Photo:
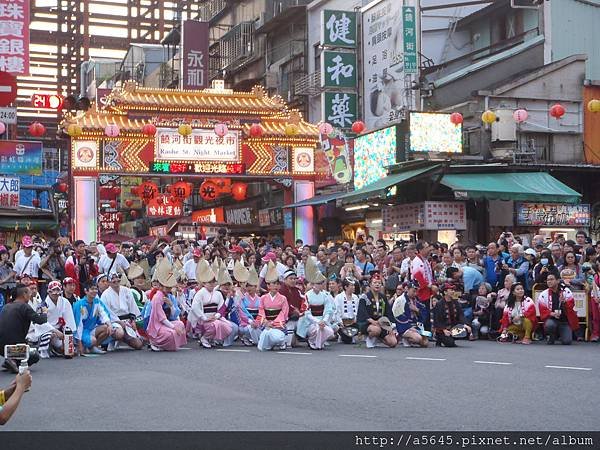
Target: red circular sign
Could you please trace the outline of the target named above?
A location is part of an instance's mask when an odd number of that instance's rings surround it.
[[[17,84],[16,77],[9,73],[0,70],[0,107],[8,106],[16,100],[17,96]]]

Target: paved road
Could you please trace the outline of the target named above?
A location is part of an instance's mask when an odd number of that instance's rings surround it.
[[[397,349],[377,348],[372,350],[339,344],[318,353],[304,348],[278,352],[263,353],[236,346],[231,351],[203,350],[189,343],[190,349],[174,353],[154,353],[147,351],[123,351],[94,358],[56,359],[45,361],[33,367],[34,384],[5,430],[317,430],[498,430],[600,430],[597,414],[600,401],[600,346],[593,344],[576,344],[566,347],[537,344],[526,346],[488,342],[460,342],[461,348]],[[0,375],[0,385],[7,384],[11,378],[4,371]]]

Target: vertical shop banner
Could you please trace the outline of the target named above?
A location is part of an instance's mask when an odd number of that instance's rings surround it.
[[[322,28],[321,45],[328,47],[335,47],[356,48],[357,36],[357,16],[355,12],[334,10],[323,10],[322,15]]]
[[[322,96],[322,114],[323,120],[328,122],[335,127],[343,129],[350,129],[354,121],[357,120],[357,95],[351,93],[329,92],[325,92],[321,94]]]
[[[415,103],[415,91],[409,88],[416,72],[417,35],[416,18],[418,13],[414,7],[402,7],[403,2],[395,0],[383,0],[362,10],[363,86],[364,111],[363,119],[368,129],[378,128],[403,119],[407,110],[414,109]],[[405,29],[405,24],[410,26]],[[413,22],[408,21],[411,17]]]
[[[321,83],[323,88],[355,88],[357,83],[356,69],[357,63],[355,53],[332,51],[323,51],[321,55],[321,62],[322,72]]]
[[[19,178],[6,177],[0,176],[0,208],[11,209],[16,209],[19,207],[20,199],[20,182]]]
[[[204,89],[208,87],[209,79],[209,24],[206,22],[202,22],[191,20],[185,20],[182,25],[182,39],[181,62],[182,68],[181,72],[182,88],[192,90]]]
[[[321,150],[325,156],[329,166],[329,171],[334,179],[339,184],[344,184],[349,183],[352,179],[352,148],[353,142],[348,140],[345,134],[339,129],[335,128],[329,135],[320,134]],[[322,168],[318,173],[322,173]]]
[[[418,74],[417,59],[417,39],[416,16],[415,7],[407,6],[403,8],[403,28],[404,50],[404,72],[407,74]]]
[[[42,175],[42,151],[43,147],[41,142],[29,141],[10,141],[0,141],[0,173],[5,174],[34,175]]]
[[[30,0],[0,0],[0,71],[4,71],[12,74],[16,76],[29,76],[29,48],[30,38],[29,34],[30,12]]]

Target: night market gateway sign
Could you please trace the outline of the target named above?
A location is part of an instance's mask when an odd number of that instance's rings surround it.
[[[213,130],[194,129],[190,135],[186,136],[180,135],[177,130],[166,128],[159,128],[156,133],[155,146],[155,161],[190,161],[232,163],[239,163],[241,158],[239,132],[237,131],[229,131],[223,136],[217,136]]]

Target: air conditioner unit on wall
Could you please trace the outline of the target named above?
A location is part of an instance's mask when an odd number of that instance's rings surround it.
[[[495,111],[497,120],[491,124],[491,142],[506,141],[516,141],[516,123],[513,117],[513,110],[500,109]]]

